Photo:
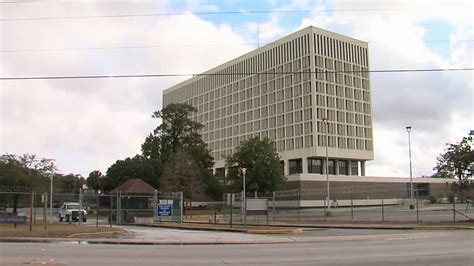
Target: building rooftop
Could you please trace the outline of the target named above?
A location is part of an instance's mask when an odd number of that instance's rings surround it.
[[[153,193],[156,189],[141,179],[139,178],[135,178],[137,179],[130,179],[123,183],[112,191],[113,192],[118,192],[118,191],[126,193]]]

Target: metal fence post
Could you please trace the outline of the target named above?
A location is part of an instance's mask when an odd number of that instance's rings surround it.
[[[324,221],[328,220],[327,219],[327,209],[326,202],[326,198],[324,198]]]
[[[244,213],[243,206],[243,196],[242,198],[243,193],[241,190],[240,195],[240,205],[241,209],[240,207],[241,217],[240,222],[243,223],[243,211]]]
[[[351,203],[351,220],[353,223],[354,219],[353,204],[353,198],[352,193],[350,193]]]
[[[99,193],[96,192],[96,228],[98,228],[99,212],[99,201],[100,203],[99,197]]]
[[[235,198],[235,194],[231,193],[233,194],[228,194],[228,197],[230,197],[230,228],[232,228],[233,224],[232,225],[233,221],[233,205]]]
[[[112,228],[113,211],[113,197],[114,196],[110,195],[110,207],[109,222],[110,228]]]
[[[227,202],[229,198],[228,194],[223,194],[222,207],[223,212],[222,213],[223,217],[222,220],[224,224],[226,220],[226,200]]]
[[[30,216],[29,231],[32,231],[33,223],[33,202],[34,192],[31,192],[30,195]]]
[[[184,201],[184,195],[182,191],[180,193],[180,223],[183,223],[183,211],[184,207],[183,209]]]
[[[120,197],[120,193],[118,190],[116,193],[116,224],[119,225],[120,225],[120,204],[121,200]]]
[[[82,212],[83,212],[82,195],[82,188],[79,188],[79,211],[78,215],[79,225],[80,227],[83,217]]]
[[[156,223],[157,211],[157,190],[155,189],[153,193],[153,201],[152,205],[154,206],[152,206],[153,212],[153,220],[152,218],[153,223]]]
[[[297,213],[298,217],[297,215],[297,220],[300,221],[300,198],[301,200],[300,195],[300,189],[298,189],[297,192]]]
[[[382,207],[382,222],[384,222],[384,200],[382,197],[381,201]]]
[[[453,222],[456,222],[456,205],[455,203],[456,199],[456,195],[457,194],[453,193],[453,203],[452,201],[453,205]]]
[[[48,193],[46,192],[45,191],[43,199],[44,203],[43,213],[44,225],[44,229],[47,230],[47,213]]]
[[[33,224],[36,225],[36,194],[34,190],[33,193]]]
[[[419,222],[419,208],[418,204],[419,200],[418,198],[419,198],[418,194],[418,190],[415,190],[416,200],[416,210],[417,222]]]
[[[272,196],[273,205],[272,205],[274,217],[275,217],[276,213],[276,193],[277,192],[273,191]]]

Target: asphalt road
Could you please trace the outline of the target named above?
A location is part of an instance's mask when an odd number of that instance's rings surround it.
[[[390,235],[382,234],[378,237],[367,240],[357,240],[351,236],[352,231],[346,231],[347,235],[344,239],[339,238],[335,240],[330,237],[314,243],[290,244],[216,245],[111,245],[59,243],[42,244],[24,243],[0,243],[0,265],[19,265],[24,264],[41,265],[362,265],[448,265],[453,266],[474,264],[474,233],[466,230],[460,231],[416,231]]]

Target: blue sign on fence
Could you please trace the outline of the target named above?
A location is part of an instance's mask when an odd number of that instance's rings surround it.
[[[157,209],[157,216],[160,217],[169,217],[173,215],[173,206],[170,204],[158,204]]]
[[[0,215],[0,223],[6,223],[15,224],[13,223],[20,224],[26,224],[26,216],[8,215]]]

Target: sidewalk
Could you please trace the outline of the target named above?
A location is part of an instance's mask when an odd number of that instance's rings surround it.
[[[416,239],[421,238],[415,234],[394,234],[392,235],[357,235],[343,236],[299,237],[282,236],[280,237],[248,238],[244,239],[228,237],[222,238],[181,239],[90,239],[38,238],[0,238],[0,242],[17,243],[56,243],[89,244],[133,245],[229,245],[252,244],[276,244],[299,243],[313,243],[326,242],[349,241],[376,240],[385,240]]]
[[[304,221],[297,222],[294,221],[290,222],[270,222],[268,226],[272,228],[275,227],[281,229],[299,228],[303,229],[307,228],[348,229],[369,229],[402,230],[427,229],[450,230],[454,229],[461,230],[474,230],[474,222],[440,223],[430,223],[426,222],[420,223],[392,222],[328,222],[316,221],[312,222]],[[171,228],[181,228],[193,230],[221,230],[225,231],[242,230],[243,224],[239,223],[234,223],[232,229],[228,223],[216,223],[218,224],[203,222],[185,220],[183,224],[169,223],[149,225],[150,226],[159,226]],[[264,224],[249,224],[246,226],[264,230],[267,226]]]
[[[91,244],[117,244],[140,245],[189,245],[218,244],[272,244],[295,243],[313,243],[329,241],[350,241],[378,239],[382,240],[399,239],[415,239],[426,233],[426,229],[436,234],[450,234],[445,230],[466,230],[468,235],[474,233],[474,223],[426,224],[374,223],[303,223],[299,224],[277,223],[272,223],[270,227],[251,225],[247,227],[235,225],[231,229],[228,224],[213,224],[198,222],[180,224],[168,223],[149,225],[119,226],[126,232],[114,238],[90,235],[77,235],[73,237],[63,238],[17,237],[1,237],[0,242],[60,243]],[[318,232],[326,229],[347,229],[351,230],[358,229],[378,229],[362,236],[348,230],[348,235],[325,235]],[[155,230],[155,226],[165,230]],[[393,229],[394,233],[386,232]]]

